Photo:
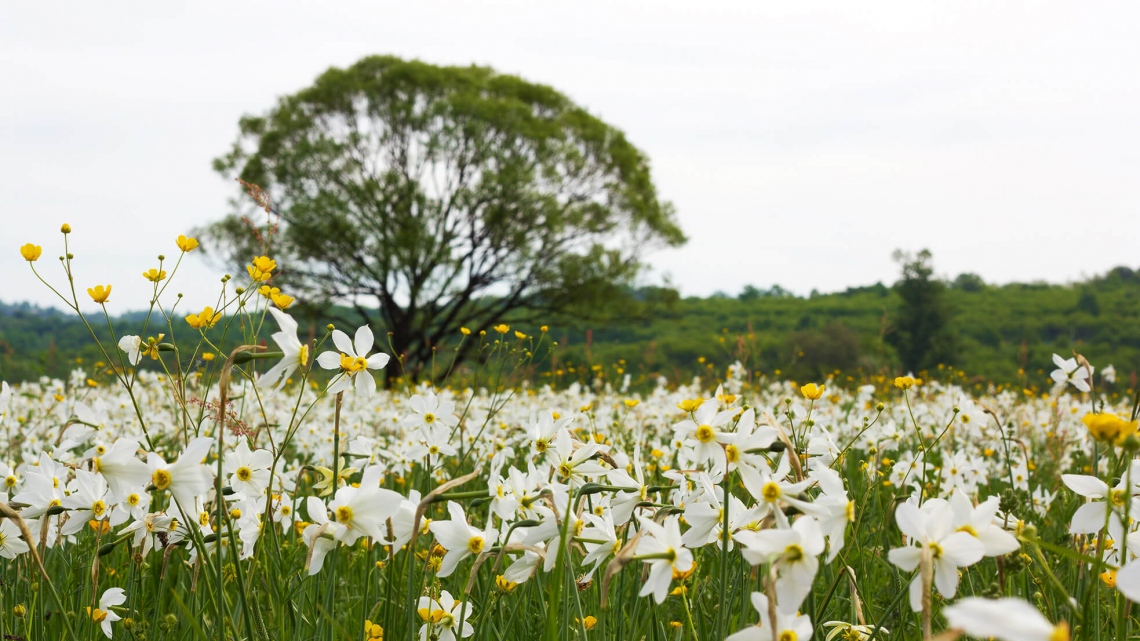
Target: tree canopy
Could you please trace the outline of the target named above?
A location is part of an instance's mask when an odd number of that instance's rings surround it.
[[[686,242],[670,205],[659,199],[646,157],[617,129],[595,117],[552,88],[481,67],[444,67],[385,56],[367,57],[346,69],[330,68],[310,87],[281,99],[267,114],[241,118],[239,135],[230,152],[214,161],[217,172],[262,187],[270,200],[274,231],[271,252],[283,267],[273,284],[289,288],[312,309],[330,309],[335,303],[355,310],[353,321],[375,325],[390,333],[393,348],[414,368],[430,360],[433,348],[465,325],[478,332],[506,318],[537,318],[556,313],[595,314],[635,282],[646,250]],[[266,236],[250,232],[249,209],[239,198],[231,215],[201,231],[210,251],[236,267],[261,252]]]

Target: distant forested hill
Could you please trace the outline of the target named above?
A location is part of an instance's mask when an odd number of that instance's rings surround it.
[[[818,380],[837,370],[858,379],[874,373],[896,373],[901,366],[887,336],[894,331],[900,300],[894,288],[878,284],[835,293],[796,297],[777,287],[767,290],[748,287],[738,295],[718,294],[707,298],[661,299],[640,314],[603,324],[588,324],[565,319],[549,319],[550,336],[560,344],[549,370],[559,372],[562,380],[588,377],[590,370],[600,368],[610,377],[625,372],[637,378],[664,375],[676,381],[714,368],[718,373],[738,358],[750,369],[797,380]],[[1008,383],[1043,383],[1054,352],[1066,355],[1078,350],[1098,367],[1114,364],[1125,386],[1131,373],[1140,370],[1140,273],[1124,266],[1082,283],[1067,285],[1036,283],[993,286],[968,273],[946,283],[957,347],[950,366],[970,377]],[[85,328],[69,314],[25,304],[0,304],[0,379],[14,382],[44,375],[65,376],[80,359],[89,365],[102,359]],[[137,331],[138,313],[121,320],[124,332]],[[321,327],[327,319],[302,319],[302,327],[311,322]],[[536,334],[538,327],[518,327]]]

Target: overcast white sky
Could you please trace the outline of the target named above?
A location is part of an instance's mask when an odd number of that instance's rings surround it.
[[[676,205],[689,245],[650,256],[658,280],[667,273],[687,296],[778,283],[799,293],[895,280],[892,250],[931,248],[939,274],[976,271],[988,281],[1073,280],[1121,265],[1140,266],[1137,179],[1140,174],[1140,4],[1117,2],[675,2],[277,2],[6,3],[0,15],[0,300],[51,303],[51,296],[30,274],[17,249],[29,240],[44,246],[46,273],[58,277],[59,224],[71,223],[81,287],[111,282],[113,310],[144,307],[148,283],[140,276],[159,252],[174,255],[173,237],[223,214],[234,188],[210,169],[210,160],[229,148],[241,114],[265,112],[278,96],[300,90],[329,66],[346,66],[368,54],[393,54],[441,64],[483,64],[555,87],[623,131],[650,157],[659,191]],[[197,260],[187,264],[176,287],[197,307],[215,299],[219,272]]]

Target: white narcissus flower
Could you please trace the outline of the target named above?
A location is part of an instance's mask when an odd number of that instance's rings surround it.
[[[601,450],[601,445],[592,440],[575,448],[575,443],[567,429],[560,429],[555,438],[555,446],[553,450],[547,450],[548,456],[553,460],[555,472],[560,479],[573,487],[578,487],[593,478],[607,474],[607,468],[592,460],[593,456]]]
[[[465,620],[472,615],[473,609],[470,604],[460,601],[455,601],[453,597],[447,590],[443,590],[438,600],[427,597],[421,597],[417,604],[417,612],[424,623],[419,632],[419,639],[424,640],[431,638],[440,641],[454,641],[458,638],[465,638],[473,635],[474,627]]]
[[[1108,485],[1094,476],[1070,474],[1062,474],[1062,481],[1070,489],[1080,496],[1095,500],[1081,506],[1073,515],[1069,530],[1070,534],[1092,534],[1102,529],[1108,520],[1108,510],[1112,507],[1112,512],[1118,522],[1122,524],[1125,504],[1130,501],[1129,509],[1131,514],[1140,514],[1140,500],[1135,495],[1136,482],[1133,483],[1133,492],[1128,491],[1127,474],[1115,488],[1110,489]],[[1133,474],[1133,478],[1140,479],[1140,469],[1137,474]]]
[[[344,528],[337,532],[336,538],[347,545],[351,545],[364,535],[370,537],[377,542],[386,542],[386,521],[398,511],[403,497],[391,490],[379,488],[380,469],[374,466],[366,470],[359,487],[347,486],[337,490],[334,500],[329,503],[328,508],[334,515],[337,523]]]
[[[1053,625],[1034,607],[1022,599],[1010,597],[998,599],[967,597],[944,609],[943,613],[947,620],[949,627],[974,637],[995,639],[999,641],[1070,641],[1068,623]]]
[[[258,379],[256,384],[260,387],[272,387],[276,382],[278,390],[284,386],[292,374],[299,368],[307,366],[309,351],[309,346],[300,342],[297,336],[297,322],[286,313],[274,307],[269,307],[268,311],[276,320],[280,328],[279,332],[274,333],[271,337],[283,353],[283,358]]]
[[[74,534],[81,530],[91,520],[101,521],[109,514],[109,508],[106,500],[108,496],[107,482],[98,474],[77,469],[72,492],[62,499],[62,506],[73,511],[60,532],[65,536]]]
[[[965,532],[973,536],[981,542],[985,549],[985,556],[994,557],[1008,554],[1020,548],[1020,545],[1016,538],[995,524],[994,518],[999,508],[1000,500],[998,496],[991,496],[975,508],[964,492],[957,490],[952,494],[949,502],[954,515],[953,527],[956,531]]]
[[[482,530],[468,524],[462,507],[454,501],[448,501],[447,508],[451,521],[433,521],[428,527],[439,543],[447,552],[442,560],[438,576],[442,578],[450,575],[462,560],[470,556],[481,554],[488,545],[494,545],[497,540],[497,531],[493,528]]]
[[[26,553],[30,549],[27,543],[21,539],[22,534],[20,529],[15,523],[8,519],[0,520],[0,557],[14,559],[17,555]]]
[[[321,570],[325,557],[336,545],[337,538],[345,527],[329,520],[326,505],[317,497],[311,496],[306,499],[306,509],[308,513],[310,523],[303,532],[302,537],[303,541],[308,547],[310,551],[306,566],[309,575],[315,575]]]
[[[94,469],[101,474],[106,481],[115,502],[125,501],[131,494],[141,492],[152,476],[150,468],[135,456],[139,448],[138,441],[132,438],[119,438],[100,456],[93,458]]]
[[[252,499],[262,496],[266,490],[271,477],[270,468],[273,463],[273,455],[268,450],[260,449],[253,451],[249,448],[247,438],[241,438],[236,449],[225,454],[224,470],[229,476],[228,482],[236,494],[241,497]]]
[[[635,556],[652,555],[659,558],[642,559],[650,566],[649,574],[638,596],[653,595],[655,600],[660,605],[668,595],[674,570],[683,573],[693,569],[693,557],[691,551],[684,547],[679,526],[679,518],[675,516],[669,517],[661,524],[639,516],[639,521],[645,534],[639,541]]]
[[[108,639],[112,639],[112,623],[122,618],[111,609],[120,605],[126,601],[125,592],[122,588],[110,588],[104,592],[100,598],[97,609],[91,610],[89,608],[90,615],[93,621],[100,624],[101,629]]]
[[[151,481],[158,490],[169,490],[180,506],[193,506],[196,498],[204,495],[210,490],[213,478],[211,468],[203,463],[214,441],[211,437],[200,437],[191,440],[175,462],[171,464],[166,462],[161,456],[153,452],[148,453],[148,466],[152,470]]]
[[[1115,577],[1115,587],[1129,600],[1135,602],[1140,602],[1140,561],[1132,561],[1118,570]]]
[[[140,361],[142,356],[141,349],[143,342],[140,336],[132,335],[124,335],[118,342],[118,347],[123,351],[127,353],[128,362],[132,365],[137,365]]]
[[[738,534],[736,538],[744,547],[742,554],[750,564],[773,563],[778,572],[776,586],[777,600],[781,608],[787,611],[797,610],[811,590],[812,583],[818,570],[818,557],[824,550],[824,540],[818,524],[811,516],[801,515],[789,529],[768,529],[757,532],[746,531]]]
[[[913,546],[891,549],[888,556],[891,562],[905,571],[910,572],[919,568],[925,554],[929,553],[933,567],[933,581],[939,592],[948,599],[955,595],[959,581],[958,568],[972,565],[984,556],[985,548],[983,544],[968,533],[953,531],[953,514],[948,503],[941,499],[931,499],[920,509],[910,502],[899,504],[895,515],[899,528],[917,547]],[[911,608],[916,612],[921,610],[924,587],[921,573],[911,581],[909,593]]]
[[[1075,358],[1065,359],[1056,354],[1053,354],[1053,361],[1058,369],[1052,371],[1050,376],[1057,384],[1062,385],[1067,382],[1072,384],[1074,387],[1083,392],[1089,392],[1091,388],[1088,382],[1089,372],[1086,368],[1078,364]]]
[[[358,328],[352,341],[343,331],[334,330],[332,334],[333,342],[339,352],[327,351],[318,356],[317,361],[322,368],[329,370],[340,370],[340,374],[331,381],[327,389],[328,394],[335,394],[354,388],[360,394],[368,398],[375,392],[376,382],[368,370],[379,370],[386,366],[390,359],[389,355],[382,353],[367,356],[374,346],[374,334],[367,325]]]
[[[683,441],[685,446],[692,449],[694,461],[707,464],[715,477],[723,474],[727,467],[727,460],[723,443],[731,443],[736,436],[717,429],[726,425],[736,413],[736,409],[718,410],[718,404],[709,399],[701,404],[693,413],[691,418],[683,420],[674,426],[675,439]]]
[[[773,627],[770,618],[768,597],[763,592],[752,592],[751,597],[751,603],[761,619],[756,625],[750,626],[727,637],[725,641],[805,641],[811,638],[813,633],[810,617],[791,611],[784,610],[782,606],[776,610],[775,627],[777,636],[773,637],[772,631]]]

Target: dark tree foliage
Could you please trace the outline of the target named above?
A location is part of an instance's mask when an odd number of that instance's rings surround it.
[[[271,252],[283,267],[274,284],[287,289],[314,310],[329,310],[335,303],[355,311],[341,322],[372,325],[387,333],[412,372],[431,360],[433,347],[457,335],[461,325],[478,332],[505,319],[543,321],[556,313],[595,318],[630,290],[646,250],[685,242],[669,204],[659,200],[646,158],[620,131],[593,116],[554,89],[482,67],[445,67],[388,57],[368,57],[345,69],[330,68],[309,88],[283,98],[265,115],[242,118],[239,136],[230,153],[214,161],[217,172],[261,186],[268,193],[279,222]],[[240,205],[230,216],[201,231],[211,250],[236,269],[261,251],[243,220]]]
[[[895,252],[894,258],[902,268],[901,280],[894,285],[900,299],[893,332],[886,337],[895,348],[904,370],[916,372],[931,368],[939,363],[950,364],[954,362],[956,337],[950,326],[952,313],[946,298],[947,285],[934,277],[931,251],[925,249],[913,255],[900,250]]]

